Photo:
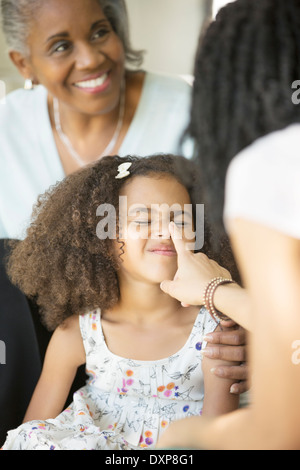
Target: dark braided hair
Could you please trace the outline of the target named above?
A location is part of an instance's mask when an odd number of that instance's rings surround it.
[[[197,149],[197,157],[201,168],[200,181],[204,194],[208,217],[214,230],[216,244],[219,237],[224,233],[223,214],[225,178],[228,166],[233,157],[257,139],[273,131],[280,130],[293,123],[300,122],[300,108],[292,103],[292,83],[300,77],[300,0],[238,0],[229,4],[220,11],[215,21],[210,24],[204,36],[200,40],[195,63],[195,80],[190,124],[186,134],[194,138]]]

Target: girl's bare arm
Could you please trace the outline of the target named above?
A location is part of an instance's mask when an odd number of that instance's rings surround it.
[[[66,320],[64,324],[56,329],[50,341],[46,354],[44,364],[41,375],[24,418],[24,422],[35,420],[44,420],[57,417],[56,416],[62,411],[78,368],[81,365],[85,363],[85,354],[79,326],[79,317],[76,315]]]

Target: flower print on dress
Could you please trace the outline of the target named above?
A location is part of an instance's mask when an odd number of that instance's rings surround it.
[[[192,365],[188,367],[188,370],[182,373],[182,372],[177,371],[174,373],[169,373],[169,376],[175,380],[179,380],[180,378],[182,385],[187,379],[188,381],[191,377],[191,373],[194,372],[197,367],[200,366],[199,362],[197,363]]]
[[[206,334],[213,331],[217,325],[206,310],[201,308],[186,344],[179,352],[165,359],[156,361],[136,361],[118,357],[111,353],[106,344],[101,325],[101,313],[99,309],[78,317],[86,355],[86,369],[89,375],[88,383],[74,394],[72,404],[55,419],[25,423],[15,430],[10,432],[3,448],[14,448],[40,450],[44,449],[65,450],[125,450],[150,449],[155,447],[158,440],[172,422],[190,416],[197,416],[202,413],[204,390],[203,375],[201,365],[202,357],[195,345]]]
[[[187,400],[186,401],[191,399],[191,398],[190,394],[191,396],[192,391],[194,388],[194,386],[191,386],[190,388],[184,391],[177,392],[177,397],[183,400]]]
[[[143,391],[143,395],[146,396],[150,396],[151,392],[151,386],[150,382],[146,383],[145,383],[141,380],[138,381],[139,385],[139,389]]]
[[[171,421],[175,418],[176,412],[175,406],[177,409],[177,404],[175,403],[171,403],[171,404],[160,406],[160,413],[163,419],[167,419],[166,418],[170,421]]]

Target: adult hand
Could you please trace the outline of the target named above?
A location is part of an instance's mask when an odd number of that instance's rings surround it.
[[[224,268],[218,265],[218,263],[210,259],[203,253],[193,253],[187,249],[186,245],[178,228],[171,221],[169,228],[170,232],[178,257],[178,269],[173,280],[166,280],[161,283],[161,289],[166,293],[180,301],[184,305],[204,305],[203,294],[206,286],[214,277],[222,277],[231,279],[230,273]]]
[[[207,343],[206,347],[203,351],[204,355],[209,358],[218,360],[222,360],[230,362],[236,362],[236,365],[222,365],[212,369],[212,373],[221,378],[236,380],[237,382],[232,385],[230,391],[234,394],[240,394],[249,390],[249,368],[246,362],[247,358],[246,349],[246,334],[245,330],[232,322],[227,321],[225,322],[221,322],[222,330],[208,334],[204,339]]]
[[[184,306],[191,305],[203,305],[204,301],[203,297],[204,289],[211,280],[216,277],[220,277],[231,278],[230,273],[213,260],[209,259],[205,254],[201,253],[195,254],[188,250],[184,241],[182,240],[181,233],[173,223],[170,223],[170,232],[178,257],[178,270],[173,280],[166,280],[161,283],[161,289],[166,293],[180,301]],[[230,362],[236,362],[238,365],[218,366],[212,372],[217,376],[237,381],[231,386],[231,393],[238,394],[245,392],[249,389],[248,380],[249,371],[247,365],[245,365],[246,357],[246,333],[244,329],[232,321],[221,322],[222,327],[222,331],[217,331],[207,336],[206,340],[208,343],[203,354],[210,358],[218,360],[224,360]]]

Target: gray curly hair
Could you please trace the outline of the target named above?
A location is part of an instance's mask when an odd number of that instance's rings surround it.
[[[29,52],[26,44],[31,22],[37,10],[46,0],[1,0],[1,8],[2,26],[6,39],[9,50],[15,50],[26,56]],[[114,30],[119,37],[123,45],[127,62],[136,65],[140,65],[143,61],[143,51],[134,50],[131,46],[129,35],[129,24],[125,0],[97,0],[107,18],[110,22]]]

